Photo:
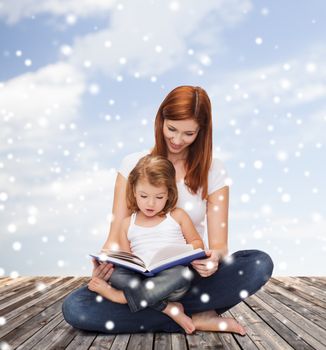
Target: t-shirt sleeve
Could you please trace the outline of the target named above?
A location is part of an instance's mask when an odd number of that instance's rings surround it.
[[[136,165],[139,159],[143,156],[145,156],[145,153],[143,152],[137,152],[128,155],[124,157],[121,163],[119,169],[118,167],[118,172],[127,179],[129,175],[129,174]]]
[[[227,173],[226,169],[222,161],[218,159],[214,158],[213,158],[211,167],[209,171],[208,178],[208,195],[209,195],[225,186],[227,186],[226,180],[228,176]]]

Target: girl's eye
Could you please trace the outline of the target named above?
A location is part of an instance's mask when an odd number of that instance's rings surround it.
[[[157,197],[157,199],[163,199],[163,197]]]
[[[185,134],[188,136],[193,136],[195,134]]]
[[[141,195],[141,198],[147,198],[147,196]]]
[[[173,132],[176,130],[174,129],[169,128],[167,129]]]

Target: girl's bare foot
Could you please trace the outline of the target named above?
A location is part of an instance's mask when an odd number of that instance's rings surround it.
[[[209,331],[224,332],[228,332],[237,333],[243,336],[247,333],[243,326],[238,323],[235,319],[231,318],[226,318],[218,316],[214,310],[203,312],[192,315],[192,319],[195,326],[196,330]]]
[[[102,279],[94,276],[88,284],[88,287],[90,290],[95,292],[99,294],[112,302],[125,304],[128,302],[127,301],[124,295],[123,291],[117,289],[108,284],[105,280]]]
[[[162,312],[170,317],[183,328],[186,332],[186,333],[190,334],[194,332],[195,328],[194,324],[191,318],[187,316],[184,312],[184,309],[182,304],[177,302],[168,302],[167,306],[166,307]]]

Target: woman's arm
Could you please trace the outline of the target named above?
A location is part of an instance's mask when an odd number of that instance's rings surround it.
[[[202,240],[200,236],[194,226],[191,219],[187,213],[182,209],[180,208],[175,208],[171,213],[172,217],[180,224],[182,232],[187,243],[192,245],[194,249],[200,248],[204,249],[204,245]]]
[[[120,236],[120,244],[119,249],[124,251],[132,253],[131,251],[130,244],[130,243],[127,237],[128,231],[128,230],[130,223],[131,218],[130,216],[126,218],[125,218],[122,220]]]
[[[209,248],[213,250],[218,251],[220,257],[226,256],[228,252],[228,219],[229,197],[229,187],[225,186],[209,195],[207,202],[207,228]]]
[[[107,239],[103,245],[102,250],[107,249],[114,249],[120,247],[120,242],[121,238],[120,233],[121,224],[123,219],[131,215],[131,214],[127,207],[126,200],[126,189],[127,181],[122,175],[118,173],[115,184],[114,193],[113,205],[112,210],[112,218],[108,235]]]
[[[208,196],[207,205],[207,225],[209,249],[206,253],[207,257],[206,259],[196,260],[191,263],[194,269],[203,277],[208,277],[217,271],[220,259],[227,255],[228,251],[228,215],[229,193],[229,187],[224,187]]]

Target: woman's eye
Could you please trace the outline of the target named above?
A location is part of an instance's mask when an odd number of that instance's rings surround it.
[[[193,136],[195,134],[186,134],[186,136]]]
[[[167,129],[173,132],[176,130],[174,129],[169,128]]]
[[[155,197],[158,199],[163,199],[163,197]]]
[[[147,196],[141,195],[141,198],[147,198]]]

